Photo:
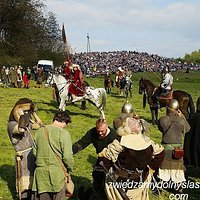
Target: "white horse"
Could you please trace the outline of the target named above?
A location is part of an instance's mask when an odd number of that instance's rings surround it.
[[[64,111],[65,110],[66,102],[74,102],[87,100],[95,106],[97,107],[100,113],[101,117],[105,119],[104,108],[105,110],[106,102],[106,92],[104,88],[96,88],[96,89],[90,86],[86,86],[86,91],[84,95],[82,96],[78,96],[72,95],[72,100],[70,99],[68,94],[69,94],[68,90],[71,83],[66,80],[65,77],[59,74],[54,74],[50,73],[47,79],[46,84],[51,85],[54,83],[56,84],[59,94],[60,99],[61,101],[60,102],[59,109]]]

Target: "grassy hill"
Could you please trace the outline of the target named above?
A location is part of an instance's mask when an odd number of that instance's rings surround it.
[[[18,99],[24,97],[32,99],[36,106],[38,116],[39,116],[45,125],[51,123],[53,116],[58,107],[57,103],[52,99],[52,88],[35,88],[35,81],[31,81],[31,89],[6,88],[0,87],[0,111],[1,115],[0,120],[0,199],[5,200],[17,199],[15,192],[14,152],[13,147],[11,144],[7,132],[7,121],[11,110]],[[98,110],[92,105],[87,102],[87,109],[84,111],[80,109],[80,104],[79,102],[74,105],[67,105],[66,110],[68,110],[72,118],[72,122],[66,129],[71,133],[72,141],[75,142],[88,130],[94,126],[95,122],[99,115]],[[84,184],[86,188],[91,186],[91,182],[92,178],[91,174],[93,165],[96,159],[96,154],[93,147],[89,145],[89,147],[75,155],[75,167],[72,174],[73,179],[77,188]],[[174,80],[173,88],[183,90],[191,94],[195,103],[200,94],[199,86],[200,80],[200,71],[192,71],[188,74],[183,71],[173,72]],[[138,94],[138,82],[142,76],[149,79],[157,85],[159,84],[159,81],[153,72],[142,72],[140,73],[133,73],[133,97],[127,99],[133,106],[135,112],[150,123],[151,123],[151,118],[148,106],[144,110],[142,107],[142,96]],[[119,115],[122,106],[126,99],[117,95],[116,88],[112,88],[112,94],[107,95],[107,104],[105,114],[109,125],[112,126],[112,120]],[[103,77],[98,77],[94,78],[84,78],[92,87],[103,87]],[[200,181],[200,170],[196,169],[190,167],[188,172],[189,174],[189,178],[194,181]],[[161,133],[158,131],[156,126],[151,125],[151,138],[160,144],[161,137]],[[189,199],[200,199],[200,192],[196,189],[187,189],[184,193],[189,193]],[[162,195],[162,199],[169,199],[169,193],[165,191]],[[159,116],[165,115],[165,110],[164,108],[159,112]],[[150,199],[156,199],[151,194]]]

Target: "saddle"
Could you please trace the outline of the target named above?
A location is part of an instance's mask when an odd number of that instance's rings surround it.
[[[170,90],[166,92],[163,92],[159,95],[159,99],[172,99],[173,94],[173,90]]]
[[[161,87],[156,87],[153,92],[152,97],[153,98],[161,100],[164,99],[172,99],[173,95],[173,90],[169,90],[165,91],[160,88]]]
[[[86,89],[86,87],[84,83],[81,87],[78,87],[76,84],[72,83],[71,83],[69,87],[69,92],[74,95],[77,96],[84,96]]]

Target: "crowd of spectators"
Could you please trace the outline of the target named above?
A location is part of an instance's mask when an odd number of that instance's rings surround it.
[[[164,67],[168,66],[172,71],[174,71],[182,69],[200,69],[200,66],[199,66],[189,63],[178,61],[176,59],[163,57],[156,54],[149,54],[145,52],[129,51],[111,51],[109,52],[99,52],[79,53],[75,53],[73,56],[73,63],[79,64],[81,67],[84,74],[88,76],[94,76],[101,75],[105,74],[106,70],[108,70],[112,73],[115,73],[117,71],[118,67],[122,67],[123,69],[126,65],[132,72],[149,71],[161,71]]]

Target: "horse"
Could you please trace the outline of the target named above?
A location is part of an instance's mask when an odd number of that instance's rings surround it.
[[[132,81],[130,77],[129,76],[125,76],[127,77],[122,78],[120,83],[120,87],[124,92],[125,97],[128,98],[129,93],[131,98],[132,96]]]
[[[113,87],[114,83],[114,82],[108,73],[107,75],[106,73],[104,80],[104,86],[107,93],[107,94],[111,94],[111,88]]]
[[[143,108],[147,107],[146,106],[146,99],[147,99],[150,109],[151,113],[152,121],[153,124],[157,124],[158,120],[158,107],[156,104],[155,91],[156,93],[157,88],[150,80],[141,78],[139,82],[139,94],[142,94],[144,91],[143,100]],[[190,94],[184,91],[178,90],[176,90],[171,93],[171,97],[160,97],[159,99],[161,107],[165,107],[166,106],[170,103],[171,99],[176,99],[179,103],[179,108],[183,115],[187,118],[195,112],[195,110],[193,100]],[[146,96],[147,94],[147,98]]]
[[[87,100],[91,103],[96,107],[97,107],[99,111],[102,118],[105,118],[104,110],[106,105],[106,92],[104,88],[96,88],[96,89],[90,86],[86,86],[86,90],[84,95],[82,96],[69,95],[69,92],[68,92],[71,82],[66,80],[65,77],[59,74],[56,74],[50,73],[46,83],[49,85],[53,84],[54,83],[56,84],[59,94],[60,99],[59,110],[65,110],[66,102],[66,101],[72,103],[79,101],[83,101]]]
[[[53,83],[52,86],[53,90],[53,94],[52,94],[54,101],[55,99],[57,103],[60,104],[61,98],[60,100],[59,91],[55,83]],[[81,108],[82,110],[86,110],[86,102],[87,101],[83,100],[81,102]],[[84,83],[86,86],[90,86],[89,85],[85,80]],[[48,84],[44,84],[47,86],[48,86]]]

